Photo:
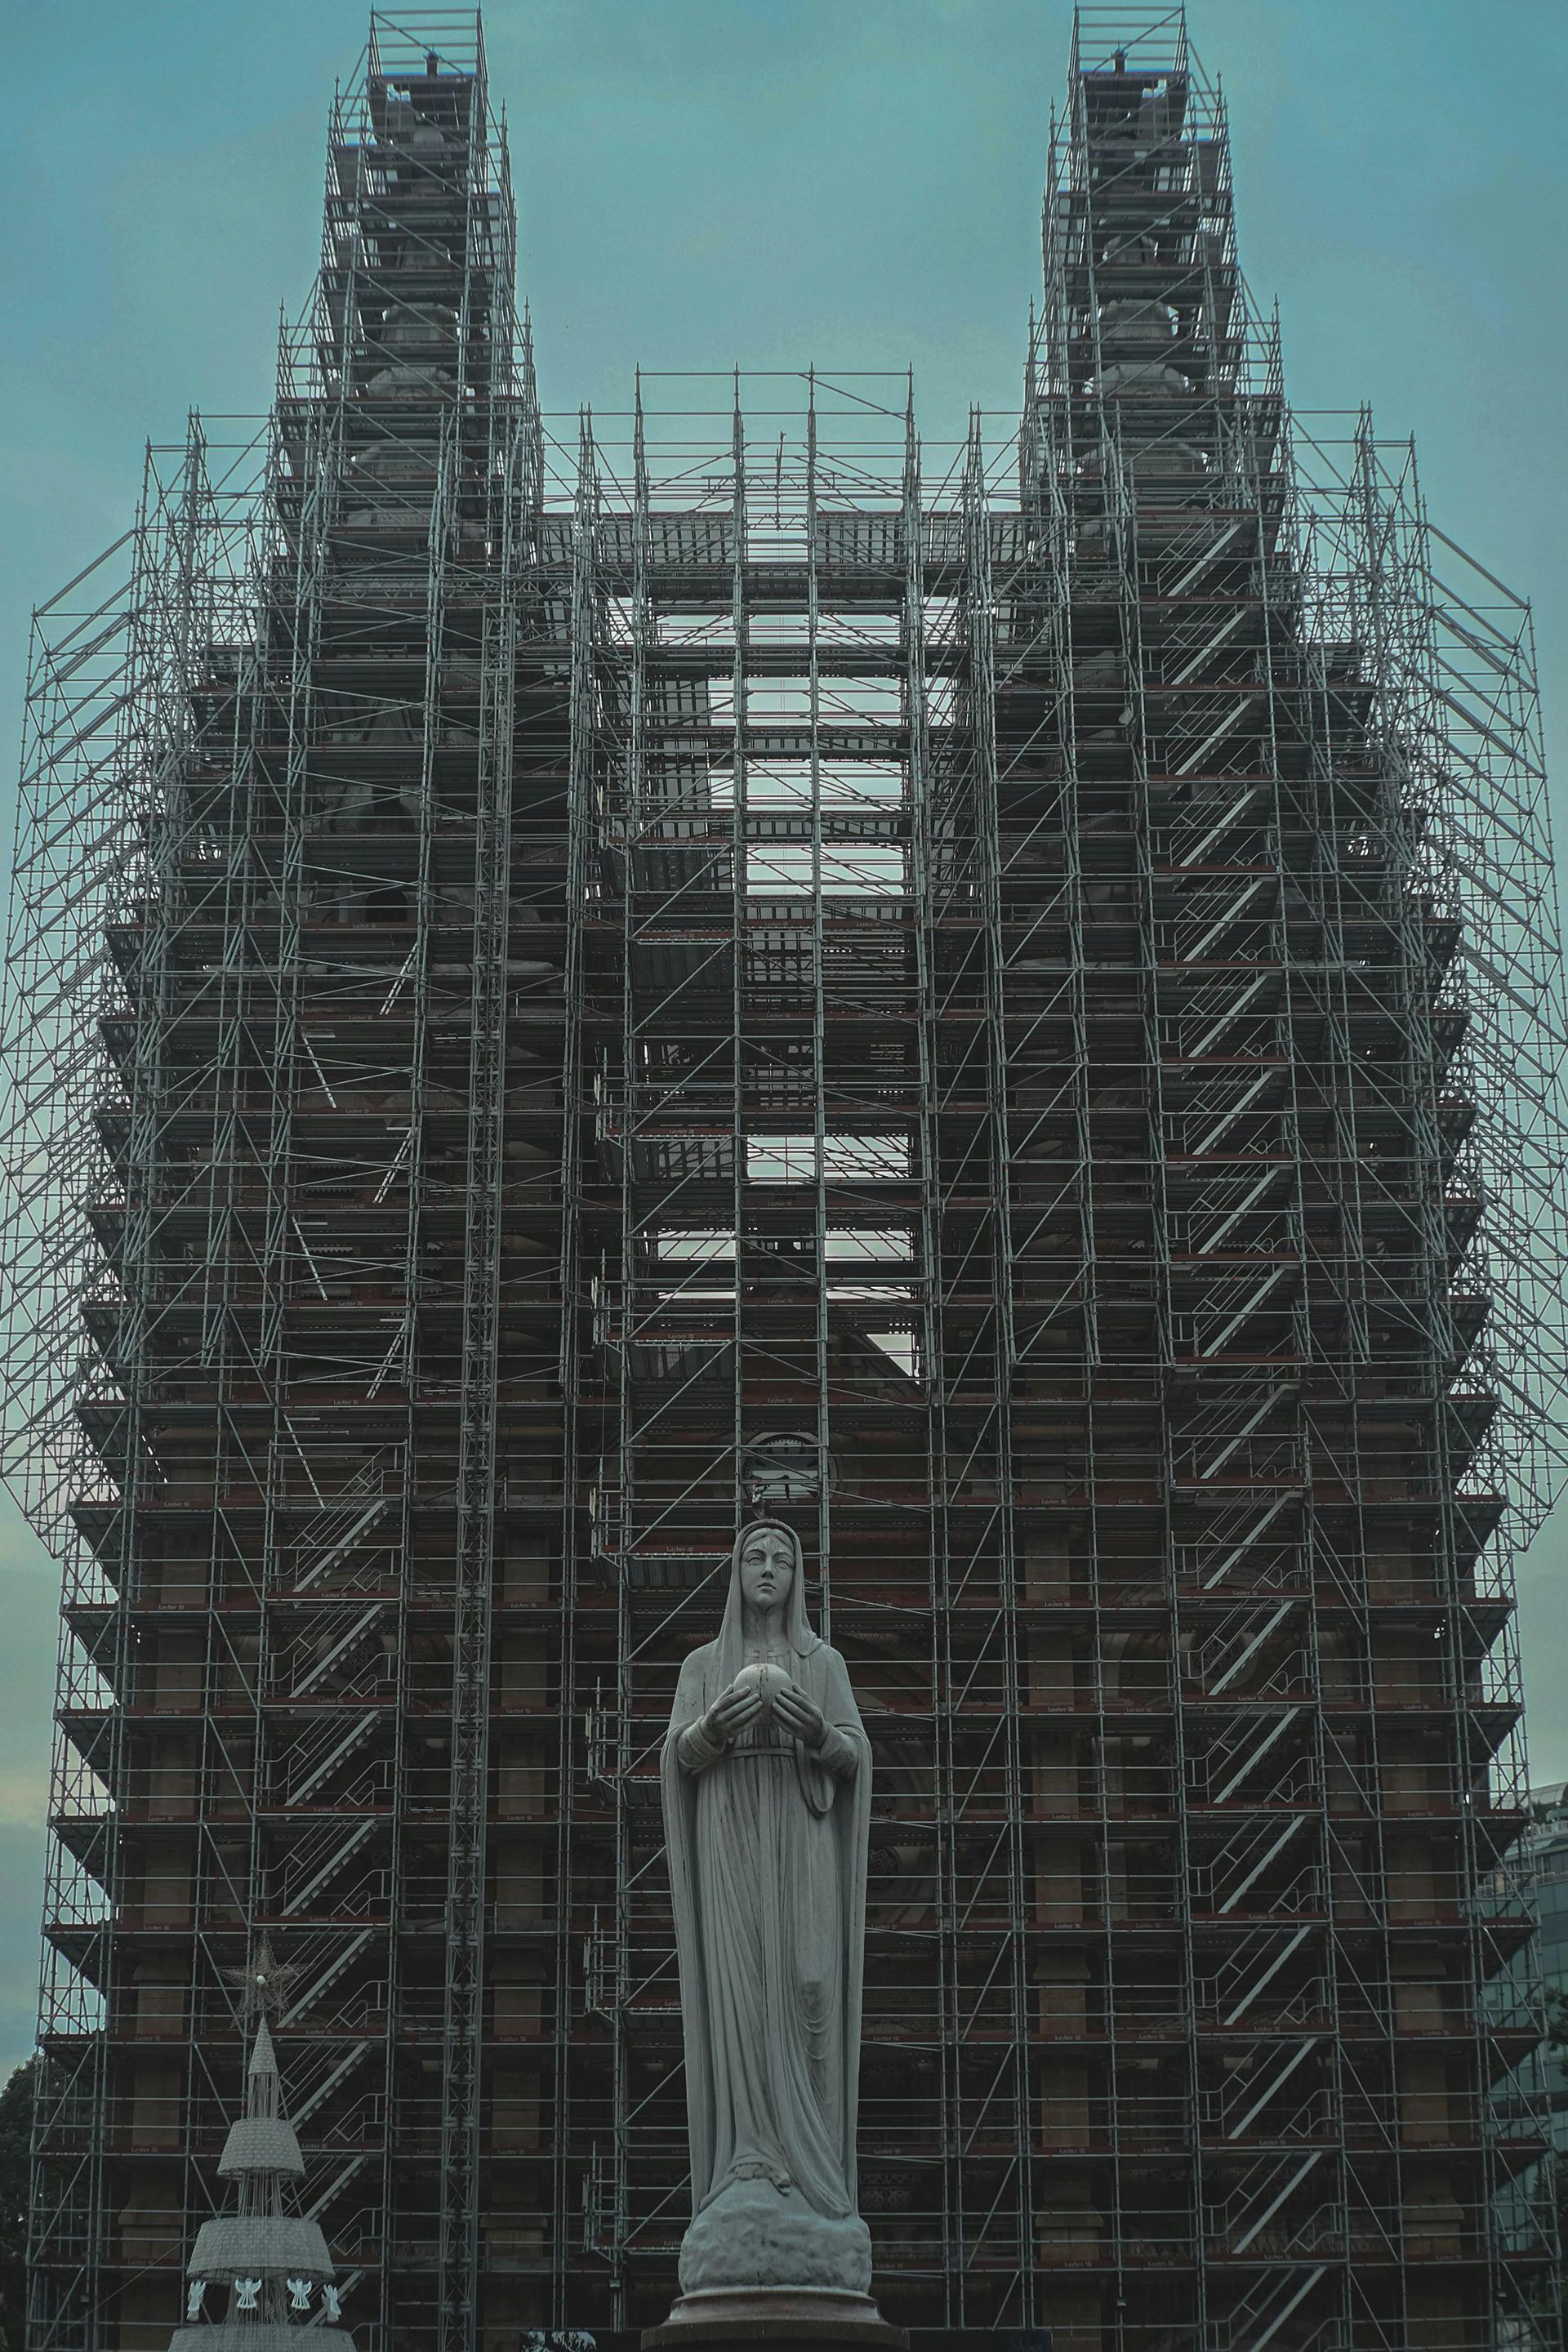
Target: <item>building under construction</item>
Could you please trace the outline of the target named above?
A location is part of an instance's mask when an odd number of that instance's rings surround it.
[[[801,1530],[818,1621],[849,1661],[877,1755],[859,2165],[883,2310],[912,2330],[1053,2328],[1061,2352],[1471,2352],[1555,2345],[1525,1895],[1505,1858],[1524,1818],[1510,1557],[1551,1500],[1563,1345],[1560,960],[1527,608],[1428,521],[1407,447],[1284,404],[1277,338],[1237,272],[1225,113],[1174,10],[1083,10],[1048,163],[1044,274],[1018,410],[922,437],[905,381],[843,373],[638,379],[626,415],[562,424],[542,411],[517,309],[507,166],[473,17],[383,18],[331,120],[321,274],[264,420],[153,452],[134,530],[37,616],[11,930],[10,1475],[65,1571],[37,2144],[33,2352],[162,2352],[246,2082],[241,1988],[262,1939],[288,1973],[270,2033],[359,2352],[511,2352],[524,2328],[634,2329],[665,2316],[689,2202],[679,2017],[657,1782],[679,1661],[713,1631],[736,1525],[763,1512]]]

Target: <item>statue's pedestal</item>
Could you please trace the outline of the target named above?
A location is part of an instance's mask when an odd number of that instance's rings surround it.
[[[726,2351],[729,2347],[767,2347],[770,2352],[907,2352],[908,2338],[884,2319],[870,2296],[817,2289],[746,2287],[705,2290],[679,2296],[666,2323],[642,2335],[643,2352]]]

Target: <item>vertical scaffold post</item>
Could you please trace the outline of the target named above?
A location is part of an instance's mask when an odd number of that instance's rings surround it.
[[[583,1194],[583,1113],[587,1096],[586,952],[585,926],[598,854],[600,814],[595,796],[595,640],[598,490],[591,421],[584,410],[580,425],[566,602],[570,650],[568,731],[565,1022],[563,1069],[563,1096],[562,1313],[559,1365],[566,1443],[563,1522],[562,1692],[576,1688],[575,1608],[587,1564],[572,1473],[577,1429],[582,1425],[583,1339],[586,1273],[580,1211]],[[566,2321],[565,2297],[573,2263],[576,2204],[575,2084],[571,2038],[563,2029],[555,2034],[553,2060],[552,2315],[558,2325]],[[557,1753],[557,1884],[564,1890],[574,1884],[578,1717],[570,1706],[562,1706]],[[564,2022],[573,1981],[574,1917],[569,1902],[558,1906],[553,1959],[558,2017]]]
[[[517,637],[517,502],[508,485],[499,577],[482,612],[462,1355],[453,1658],[440,2245],[442,2352],[475,2352],[479,2279],[479,2166],[482,2083],[493,1556],[494,1551],[508,992],[507,956],[512,826],[512,771]]]

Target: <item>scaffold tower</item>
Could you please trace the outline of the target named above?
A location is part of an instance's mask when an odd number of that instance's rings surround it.
[[[1430,522],[1409,446],[1285,404],[1279,340],[1237,271],[1226,112],[1175,10],[1082,7],[1048,163],[1043,278],[1018,409],[927,437],[907,379],[836,370],[635,378],[625,415],[542,415],[516,268],[506,148],[472,15],[373,16],[368,49],[331,115],[321,272],[265,420],[152,451],[134,529],[37,615],[10,938],[5,1472],[65,1571],[37,2129],[31,2352],[165,2352],[246,2080],[236,1983],[261,1939],[288,1971],[259,2039],[285,2068],[310,2201],[361,2352],[511,2352],[525,2329],[634,2330],[665,2316],[689,2203],[680,2026],[657,1767],[680,1659],[713,1631],[737,1526],[763,1514],[801,1533],[817,1621],[849,1663],[876,1754],[859,2168],[882,2309],[935,2352],[936,2331],[1053,2329],[1061,2352],[1549,2352],[1557,2343],[1539,2111],[1511,1565],[1559,1486],[1565,1299],[1563,974],[1528,608]]]

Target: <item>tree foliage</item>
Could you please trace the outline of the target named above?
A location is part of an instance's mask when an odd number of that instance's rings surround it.
[[[34,2058],[15,2068],[0,2095],[0,2352],[21,2352],[25,2343],[26,2277],[30,2140],[37,2061]]]

